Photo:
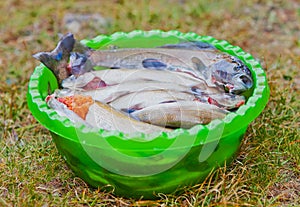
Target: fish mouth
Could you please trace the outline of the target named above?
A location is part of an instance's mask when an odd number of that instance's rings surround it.
[[[239,94],[250,89],[253,85],[253,81],[252,78],[246,75],[242,74],[242,75],[239,74],[234,76],[231,79],[227,80],[225,80],[219,77],[213,77],[213,83],[217,85],[219,88],[223,89],[226,93]]]
[[[242,74],[243,75],[237,75],[233,77],[233,82],[236,84],[233,84],[233,87],[229,89],[229,92],[235,94],[239,94],[250,89],[253,85],[253,81],[252,78],[246,75]]]
[[[245,87],[246,89],[250,89],[253,85],[253,81],[252,78],[246,75],[240,75],[238,78]]]

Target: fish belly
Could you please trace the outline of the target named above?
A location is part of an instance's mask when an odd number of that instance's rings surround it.
[[[108,104],[117,110],[123,111],[131,113],[133,111],[145,108],[154,105],[162,103],[177,102],[175,101],[184,100],[191,101],[195,100],[195,96],[193,94],[179,91],[156,90],[155,90],[151,90],[153,91],[147,91],[135,92],[124,95],[116,99]]]
[[[159,104],[151,106],[131,113],[131,116],[138,120],[160,126],[179,128],[177,127],[186,128],[190,128],[198,124],[206,124],[210,122],[215,119],[221,119],[225,117],[228,112],[217,107],[217,106],[199,102],[195,101],[178,101],[178,102]]]
[[[86,122],[87,122],[93,126],[99,128],[107,130],[116,130],[121,132],[130,134],[139,132],[148,134],[151,133],[164,132],[168,132],[172,131],[172,130],[142,122],[136,120],[115,110],[109,106],[105,104],[97,102],[95,102],[95,103],[91,105],[88,112],[86,116]]]
[[[109,103],[122,96],[128,94],[135,92],[140,92],[158,90],[173,91],[188,92],[192,92],[190,87],[187,86],[164,82],[150,81],[141,80],[137,81],[131,81],[125,82],[115,85],[105,87],[94,90],[82,91],[77,91],[78,94],[86,95],[87,96],[91,96],[94,100],[99,101],[103,103]]]

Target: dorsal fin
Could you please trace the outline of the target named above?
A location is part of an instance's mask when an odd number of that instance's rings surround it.
[[[216,48],[212,45],[211,44],[200,41],[191,41],[189,42],[183,42],[175,44],[168,44],[158,47],[160,48],[177,49],[197,50],[205,50],[209,49],[211,50],[215,50]]]

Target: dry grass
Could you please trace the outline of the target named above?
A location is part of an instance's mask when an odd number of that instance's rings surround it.
[[[300,106],[299,102],[300,92],[300,25],[300,5],[297,0],[283,1],[233,1],[229,0],[221,1],[167,1],[96,1],[54,1],[36,0],[28,1],[8,0],[0,2],[0,54],[0,68],[1,72],[0,99],[0,206],[227,206],[281,206],[300,205],[300,131]],[[114,196],[111,192],[104,192],[99,189],[91,189],[68,169],[63,160],[58,154],[48,131],[36,122],[27,108],[26,99],[27,82],[37,62],[31,57],[33,53],[53,47],[58,38],[55,34],[68,32],[62,20],[67,13],[98,13],[110,19],[110,23],[100,30],[105,33],[110,34],[116,31],[130,31],[136,29],[155,29],[170,30],[175,29],[185,32],[191,31],[203,35],[211,35],[218,39],[225,39],[234,45],[238,45],[259,59],[266,71],[271,91],[270,101],[262,114],[249,126],[238,156],[232,163],[212,173],[203,183],[183,189],[183,195],[160,195],[160,199],[153,201],[127,199]],[[94,37],[101,32],[94,25],[86,24],[84,29],[74,35],[79,39]]]

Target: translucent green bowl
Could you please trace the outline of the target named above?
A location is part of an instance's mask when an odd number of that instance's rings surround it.
[[[171,193],[181,187],[198,183],[204,180],[209,173],[226,162],[228,163],[234,158],[247,127],[262,111],[267,103],[269,96],[269,90],[265,74],[259,63],[248,53],[243,52],[241,48],[234,46],[223,40],[217,40],[208,36],[200,36],[194,33],[181,33],[177,31],[164,32],[157,30],[152,31],[135,31],[128,33],[118,32],[110,36],[101,35],[91,40],[85,40],[81,42],[94,49],[106,48],[110,46],[125,47],[154,47],[178,42],[183,40],[194,41],[198,40],[212,44],[219,49],[227,52],[240,58],[252,71],[254,79],[254,87],[246,104],[240,107],[236,112],[228,114],[223,120],[215,120],[207,125],[198,125],[188,130],[178,129],[170,133],[153,134],[147,135],[139,133],[129,137],[117,131],[91,130],[82,125],[74,124],[64,117],[59,116],[55,111],[49,108],[44,100],[49,91],[53,91],[58,87],[56,79],[50,70],[43,65],[37,66],[30,79],[27,97],[29,109],[37,120],[50,131],[57,148],[71,169],[80,177],[93,187],[109,186],[113,188],[115,194],[126,197],[145,198],[155,198],[156,193]]]

